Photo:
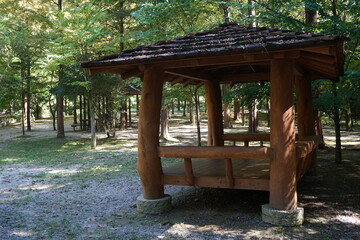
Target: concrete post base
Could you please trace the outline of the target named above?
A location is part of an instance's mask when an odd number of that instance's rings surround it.
[[[267,223],[280,226],[298,226],[302,224],[304,220],[304,209],[299,207],[297,209],[293,210],[280,210],[271,208],[268,204],[264,204],[263,206],[262,204],[262,220]]]
[[[170,195],[166,195],[162,198],[158,199],[145,199],[142,195],[137,198],[137,211],[144,214],[159,214],[167,212],[171,210],[172,208],[171,201],[171,197]]]

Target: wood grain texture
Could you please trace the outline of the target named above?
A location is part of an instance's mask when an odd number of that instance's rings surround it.
[[[141,180],[143,191],[143,197],[147,199],[153,199],[162,198],[164,195],[164,191],[162,181],[162,170],[161,161],[158,155],[157,148],[159,145],[159,136],[160,116],[163,82],[163,73],[162,69],[155,68],[145,69],[144,73],[140,106],[140,111],[138,127],[138,158],[137,169]]]
[[[295,140],[294,117],[293,93],[294,89],[294,65],[292,59],[280,59],[271,61],[271,72],[270,95],[271,103],[270,127],[271,131],[270,138],[270,145],[274,150],[275,155],[270,164],[270,207],[277,209],[286,210],[296,209],[297,205],[296,178],[296,163]]]

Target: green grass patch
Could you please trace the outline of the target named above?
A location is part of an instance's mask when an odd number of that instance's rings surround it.
[[[54,138],[33,138],[29,139],[15,139],[0,143],[0,167],[11,164],[32,164],[37,166],[41,166],[66,170],[76,165],[77,172],[70,174],[73,180],[82,180],[94,177],[104,179],[112,178],[118,176],[129,176],[136,172],[136,165],[137,155],[136,148],[128,142],[122,140],[112,139],[106,139],[98,141],[98,146],[96,150],[90,150],[90,140],[84,139],[80,139],[66,138],[62,139]],[[60,178],[68,175],[65,170],[64,173],[50,173],[44,172],[32,175],[33,178]]]

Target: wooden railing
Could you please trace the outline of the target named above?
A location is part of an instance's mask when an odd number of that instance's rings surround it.
[[[308,171],[311,166],[312,162],[316,159],[316,151],[317,147],[321,141],[321,138],[318,136],[309,136],[302,140],[296,142],[296,151],[297,167],[296,171],[297,179],[298,180]]]
[[[185,174],[186,180],[189,185],[194,185],[194,176],[192,164],[192,158],[208,158],[215,159],[217,158],[224,159],[225,176],[228,187],[230,188],[234,187],[234,176],[232,163],[232,159],[265,159],[269,160],[273,157],[273,153],[272,148],[266,147],[224,147],[220,146],[208,147],[191,147],[183,146],[185,147],[171,146],[162,146],[158,148],[158,153],[159,157],[176,158],[183,158],[185,167]]]
[[[233,145],[235,146],[237,141],[241,141],[244,142],[244,146],[249,146],[249,142],[256,141],[260,141],[260,146],[263,146],[263,142],[265,141],[269,142],[270,140],[270,133],[243,133],[235,134],[237,133],[233,134],[223,134],[222,136],[222,140],[227,141],[233,141]],[[296,134],[296,141],[298,138],[298,134]]]
[[[248,147],[250,141],[260,141],[260,145],[262,146],[263,145],[263,141],[270,141],[270,134],[266,133],[255,133],[251,134],[223,134],[222,139],[225,141],[233,141],[233,145],[236,146],[236,142],[238,141],[242,141],[244,142],[244,146]]]

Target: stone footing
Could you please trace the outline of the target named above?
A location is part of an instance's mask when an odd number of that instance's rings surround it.
[[[171,201],[171,197],[170,195],[166,195],[162,198],[158,199],[145,199],[142,195],[137,198],[137,211],[144,214],[159,214],[167,212],[171,210],[172,208]]]
[[[267,223],[280,226],[298,226],[302,224],[304,220],[304,209],[299,207],[297,209],[293,210],[280,210],[271,208],[268,204],[264,204],[266,205],[262,205],[262,220]]]

